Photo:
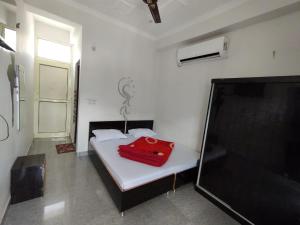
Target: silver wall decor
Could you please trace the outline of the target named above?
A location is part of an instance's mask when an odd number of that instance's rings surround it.
[[[0,114],[0,125],[5,124],[6,129],[6,133],[4,134],[0,133],[0,142],[4,141],[8,139],[10,135],[9,132],[9,125],[5,117]]]
[[[125,132],[127,129],[127,124],[128,116],[130,113],[131,102],[130,104],[131,99],[134,97],[135,91],[135,87],[133,79],[129,77],[123,77],[119,80],[118,85],[118,91],[120,95],[124,98],[124,100],[120,109],[120,115],[122,115],[124,119],[125,123]]]
[[[14,99],[16,95],[15,94],[15,88],[17,87],[16,83],[18,82],[17,76],[15,68],[15,57],[14,53],[9,53],[10,55],[11,62],[8,66],[7,71],[7,77],[9,81],[10,85],[11,98],[12,108],[12,126],[14,126],[15,122],[15,103]]]

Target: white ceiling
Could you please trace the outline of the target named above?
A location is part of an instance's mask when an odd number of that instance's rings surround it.
[[[156,24],[152,22],[152,18],[149,10],[146,4],[141,0],[73,0],[74,2],[92,10],[134,27],[156,38],[163,37],[191,24],[198,21],[204,20],[244,3],[248,0],[158,0],[158,1],[162,22],[161,24]]]

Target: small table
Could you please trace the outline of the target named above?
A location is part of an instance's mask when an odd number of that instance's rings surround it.
[[[11,204],[13,204],[35,198],[43,196],[44,192],[45,168],[46,163],[45,154],[40,154],[36,155],[30,155],[17,158],[11,170]]]

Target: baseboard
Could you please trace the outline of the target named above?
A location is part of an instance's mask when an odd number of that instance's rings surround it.
[[[34,139],[33,137],[28,147],[24,153],[24,157],[25,156],[29,155],[29,150],[30,152],[31,147],[33,144]]]
[[[88,156],[88,151],[83,151],[85,152],[79,152],[75,153],[77,154],[77,158],[78,157]]]
[[[33,143],[33,141],[32,139],[30,146],[29,144],[29,148],[27,150],[25,155],[27,155],[25,156],[29,155],[29,152]]]
[[[2,212],[0,212],[1,213],[0,216],[0,224],[2,224],[4,220],[4,218],[6,214],[8,208],[11,198],[10,194],[9,197]]]

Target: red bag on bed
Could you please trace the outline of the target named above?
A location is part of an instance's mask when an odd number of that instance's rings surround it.
[[[121,157],[136,161],[150,165],[159,167],[163,165],[168,159],[174,147],[174,143],[161,140],[149,137],[141,137],[132,143],[127,145],[120,145],[118,151]]]

